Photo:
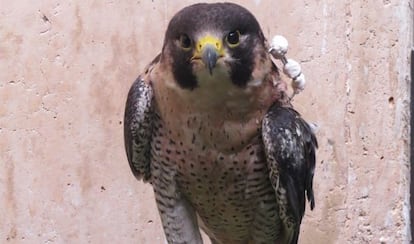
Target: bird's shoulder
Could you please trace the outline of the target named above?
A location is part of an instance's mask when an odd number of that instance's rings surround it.
[[[157,65],[159,65],[161,57],[161,54],[158,54],[144,69],[144,71],[139,75],[138,80],[147,84],[150,84],[152,81],[151,76],[152,72]]]

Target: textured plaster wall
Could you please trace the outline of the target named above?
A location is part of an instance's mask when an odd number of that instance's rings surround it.
[[[160,51],[163,35],[169,19],[177,10],[195,1],[126,1],[0,0],[0,243],[163,243],[164,239],[150,186],[136,181],[130,172],[123,148],[122,124],[124,103],[130,84],[149,61]],[[315,182],[316,194],[316,209],[306,214],[302,230],[301,243],[408,243],[411,238],[409,234],[409,126],[409,65],[408,54],[413,42],[413,0],[353,1],[349,0],[287,1],[257,0],[253,1],[237,1],[247,7],[256,15],[267,37],[277,34],[284,34],[291,43],[290,56],[301,61],[308,80],[307,89],[295,99],[296,108],[310,121],[316,122],[319,126],[318,136],[320,144]]]

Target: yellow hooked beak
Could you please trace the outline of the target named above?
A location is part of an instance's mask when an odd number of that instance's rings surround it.
[[[208,35],[206,35],[198,40],[195,47],[195,51],[193,56],[192,59],[201,59],[206,66],[208,67],[210,74],[211,76],[218,59],[219,58],[224,56],[224,53],[223,44],[221,40],[215,37]]]

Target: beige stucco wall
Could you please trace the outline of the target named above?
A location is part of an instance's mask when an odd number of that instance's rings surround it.
[[[164,239],[150,186],[137,182],[130,172],[124,153],[122,127],[124,103],[130,84],[147,63],[160,51],[164,31],[169,19],[177,10],[196,1],[124,1],[0,0],[0,243],[163,243]],[[355,1],[349,0],[287,1],[258,0],[254,1],[237,1],[250,9],[257,17],[267,37],[283,33],[291,43],[290,56],[301,61],[308,80],[307,89],[295,99],[296,108],[309,120],[319,124],[319,147],[315,182],[317,206],[313,212],[308,211],[303,224],[301,243],[409,243],[409,238],[409,132],[409,65],[408,54],[413,42],[413,0]]]

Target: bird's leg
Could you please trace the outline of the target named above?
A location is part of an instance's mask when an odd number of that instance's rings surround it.
[[[188,243],[201,244],[203,243],[199,229],[195,212],[193,208],[185,198],[175,190],[171,190],[172,185],[170,185],[166,188],[162,187],[158,187],[154,185],[155,196],[163,227],[168,244]]]

